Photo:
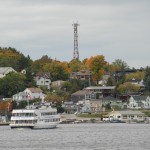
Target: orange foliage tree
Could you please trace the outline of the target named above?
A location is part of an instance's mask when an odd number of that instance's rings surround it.
[[[105,60],[104,56],[102,55],[96,55],[98,56],[90,57],[88,60],[87,58],[85,63],[92,72],[93,78],[93,80],[98,81],[96,80],[100,80],[105,71],[106,70],[104,70],[106,65],[108,64]]]
[[[6,101],[4,101],[0,102],[0,112],[8,111],[9,113],[12,109],[12,101],[10,100]]]

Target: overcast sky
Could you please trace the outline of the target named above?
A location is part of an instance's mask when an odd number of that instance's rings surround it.
[[[78,27],[79,43],[79,56],[81,61],[85,58],[97,55],[104,55],[106,60],[111,63],[117,59],[120,59],[126,62],[131,67],[139,68],[141,67],[150,66],[150,0],[0,0],[0,47],[11,47],[15,48],[26,56],[29,55],[34,60],[41,58],[43,55],[47,55],[53,59],[55,59],[62,61],[69,61],[73,59],[73,37],[74,35],[72,23],[77,21],[81,25]]]

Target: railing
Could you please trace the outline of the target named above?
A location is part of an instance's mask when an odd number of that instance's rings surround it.
[[[37,120],[37,117],[26,117],[24,116],[20,117],[16,116],[12,116],[11,119],[12,120]]]

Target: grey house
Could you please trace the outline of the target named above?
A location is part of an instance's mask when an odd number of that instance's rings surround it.
[[[77,110],[77,106],[72,102],[65,102],[62,104],[62,108],[64,108],[65,113],[71,114],[76,112]]]
[[[78,108],[78,112],[83,113],[98,113],[102,111],[102,101],[100,100],[85,100],[83,101],[79,101],[77,104]]]
[[[72,94],[71,97],[71,101],[75,103],[79,101],[85,100],[89,100],[94,99],[96,98],[94,92],[83,90],[79,90],[81,91],[78,91]]]
[[[70,75],[70,79],[76,79],[84,81],[87,80],[92,80],[92,75],[91,71],[87,70],[82,70],[78,72],[72,72]]]
[[[107,104],[110,104],[110,107],[113,108],[123,108],[124,107],[123,103],[121,99],[115,98],[111,96],[107,96],[109,97],[102,98],[102,102],[105,107]]]
[[[96,99],[100,99],[104,97],[111,96],[115,88],[115,86],[91,86],[83,89],[90,92],[94,92],[96,96]]]

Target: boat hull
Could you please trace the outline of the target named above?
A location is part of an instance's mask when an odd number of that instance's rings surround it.
[[[53,122],[49,123],[37,123],[33,125],[25,124],[9,124],[9,125],[11,129],[16,128],[25,128],[38,129],[51,129],[56,128],[59,123],[60,122]]]
[[[38,125],[38,123],[34,125],[33,129],[51,129],[56,128],[59,123],[60,122],[53,122],[49,123],[39,123]]]
[[[23,124],[9,124],[9,125],[11,129],[16,128],[31,128],[31,130],[34,126],[35,125],[31,125],[27,124],[29,125]]]

